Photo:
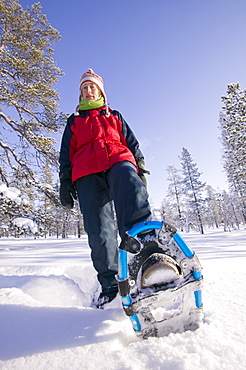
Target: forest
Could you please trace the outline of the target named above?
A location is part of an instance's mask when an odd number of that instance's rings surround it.
[[[79,237],[84,233],[82,216],[77,201],[73,210],[69,211],[62,207],[59,200],[58,160],[59,152],[56,147],[56,139],[61,133],[67,118],[66,113],[58,111],[59,92],[53,87],[63,73],[54,60],[54,44],[60,40],[60,33],[50,25],[45,15],[42,14],[40,4],[35,4],[27,10],[23,9],[17,0],[1,0],[0,5],[0,180],[0,237],[16,237],[30,235],[37,237],[66,237],[71,234]],[[228,183],[228,190],[215,189],[201,181],[201,172],[188,149],[183,147],[180,156],[180,170],[171,165],[161,170],[167,171],[168,193],[163,195],[163,200],[160,209],[153,209],[153,216],[169,223],[182,231],[196,230],[203,234],[206,228],[216,228],[223,227],[225,231],[245,227],[246,218],[246,90],[241,89],[240,83],[228,83],[226,94],[221,97],[222,106],[219,117],[220,139],[223,149],[222,160]]]

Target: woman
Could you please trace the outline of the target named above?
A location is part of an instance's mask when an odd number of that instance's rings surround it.
[[[60,197],[62,205],[69,209],[73,208],[73,200],[77,193],[81,211],[84,219],[84,228],[88,235],[92,261],[98,277],[102,290],[98,300],[98,308],[115,299],[118,291],[116,278],[118,261],[118,251],[117,234],[114,220],[113,201],[116,215],[119,233],[122,239],[125,232],[137,224],[150,219],[151,214],[147,191],[144,182],[144,173],[149,172],[144,169],[144,157],[139,148],[139,144],[131,129],[118,111],[109,109],[102,79],[90,69],[81,77],[79,104],[77,112],[69,117],[63,135],[60,153]]]

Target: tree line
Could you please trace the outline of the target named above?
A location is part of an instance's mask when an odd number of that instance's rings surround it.
[[[244,226],[246,221],[245,214],[245,204],[242,197],[242,192],[238,193],[236,188],[232,188],[228,191],[225,190],[215,189],[211,186],[201,181],[201,175],[196,164],[187,149],[183,147],[180,159],[182,168],[178,169],[173,166],[167,167],[169,185],[167,195],[164,199],[160,210],[159,211],[163,220],[172,224],[182,231],[189,232],[191,229],[196,230],[203,234],[206,228],[216,228],[223,227],[226,232],[236,228],[237,229]],[[224,160],[224,166],[228,165]]]
[[[162,218],[174,223],[180,230],[194,228],[204,233],[204,227],[219,227],[223,226],[225,231],[245,226],[246,220],[246,90],[241,90],[240,83],[232,83],[227,85],[227,94],[221,97],[222,102],[222,106],[219,117],[219,126],[221,134],[220,139],[222,146],[222,158],[224,170],[226,174],[229,187],[229,191],[216,190],[202,182],[200,178],[201,174],[187,149],[183,148],[180,156],[182,169],[178,170],[172,166],[168,166],[167,170],[169,175],[168,179],[169,183],[168,193],[167,197],[163,200],[161,211]]]
[[[33,233],[28,226],[22,227],[13,220],[21,217],[31,219],[37,227],[36,235],[64,237],[70,234],[80,236],[83,232],[83,221],[77,201],[72,211],[65,210],[59,203],[59,184],[54,174],[58,174],[58,152],[55,148],[55,136],[60,134],[67,117],[64,113],[58,111],[59,94],[54,87],[63,73],[54,60],[54,44],[60,40],[60,33],[50,25],[39,3],[23,9],[18,0],[0,0],[0,210],[0,236],[16,236]],[[229,186],[229,192],[216,190],[201,181],[201,173],[188,150],[183,148],[180,156],[181,170],[171,165],[167,167],[169,188],[159,211],[163,220],[171,223],[179,229],[189,231],[192,227],[202,233],[206,227],[222,227],[226,230],[246,224],[246,217],[246,125],[246,90],[241,90],[239,83],[228,84],[226,95],[222,97],[222,106],[219,120],[223,153],[223,163]]]

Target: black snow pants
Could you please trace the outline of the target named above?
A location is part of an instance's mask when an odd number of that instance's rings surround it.
[[[84,227],[87,234],[90,248],[93,265],[98,274],[98,279],[103,289],[109,289],[117,284],[115,277],[118,269],[118,249],[117,234],[114,217],[113,206],[113,201],[114,204],[118,228],[120,236],[123,237],[124,233],[131,228],[141,222],[149,220],[151,216],[150,206],[148,200],[147,189],[137,174],[135,166],[126,160],[115,164],[110,170],[89,175],[81,178],[76,181],[76,188],[81,210],[84,220]]]

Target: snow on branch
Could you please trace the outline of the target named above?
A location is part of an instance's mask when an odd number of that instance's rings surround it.
[[[17,227],[26,231],[30,230],[34,235],[38,230],[38,228],[37,226],[31,219],[20,217],[13,219],[13,225]]]
[[[0,184],[0,195],[4,198],[6,198],[14,202],[19,205],[20,204],[22,203],[21,192],[20,190],[14,187],[7,187],[6,184]]]

